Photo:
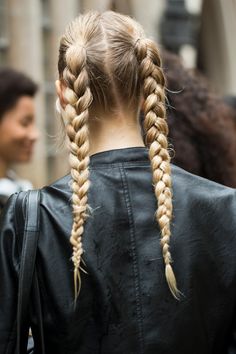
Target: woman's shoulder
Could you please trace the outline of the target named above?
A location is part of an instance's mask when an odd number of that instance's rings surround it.
[[[71,175],[69,174],[60,178],[49,185],[45,186],[44,187],[40,189],[41,199],[41,205],[50,205],[50,206],[54,205],[54,209],[66,203],[67,204],[69,203],[72,195],[71,188],[71,182],[72,184]]]
[[[234,196],[236,199],[236,189],[232,188],[226,186],[191,173],[175,165],[172,165],[172,171],[173,187],[174,193],[182,193],[185,197],[189,196],[198,199],[210,199],[221,198],[225,196]]]
[[[48,185],[47,185],[40,189],[40,190],[43,195],[52,194],[58,194],[56,193],[66,194],[71,193],[71,180],[72,182],[71,175],[69,174],[66,175],[60,178]]]
[[[174,216],[176,224],[180,225],[189,223],[190,227],[200,228],[200,226],[210,229],[216,229],[226,232],[226,230],[232,234],[236,235],[236,189],[231,188],[189,173],[179,167],[173,166],[172,170],[173,182],[173,194]]]

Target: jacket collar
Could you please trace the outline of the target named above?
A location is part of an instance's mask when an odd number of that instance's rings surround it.
[[[149,160],[148,153],[148,149],[145,147],[134,147],[130,148],[127,148],[117,149],[101,152],[90,156],[90,166],[94,166],[100,164],[110,164],[119,163],[130,162],[147,161]]]

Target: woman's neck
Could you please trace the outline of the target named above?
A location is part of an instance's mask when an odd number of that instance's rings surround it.
[[[8,164],[0,157],[0,178],[4,178],[7,177]]]
[[[141,129],[136,117],[129,114],[126,115],[123,114],[114,116],[110,115],[100,115],[101,118],[94,118],[90,119],[89,129],[90,133],[90,155],[92,155],[99,152],[117,149],[133,147],[144,146],[144,143],[141,134]]]

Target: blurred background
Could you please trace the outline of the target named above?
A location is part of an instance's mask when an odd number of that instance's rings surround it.
[[[146,33],[158,42],[161,46],[181,56],[186,68],[197,68],[206,76],[214,90],[222,96],[236,96],[236,42],[235,38],[236,28],[236,0],[116,0],[64,0],[0,0],[0,67],[8,66],[22,71],[27,74],[39,84],[39,90],[36,99],[37,124],[40,130],[41,135],[36,147],[34,157],[31,163],[24,166],[16,166],[17,173],[24,178],[30,179],[35,187],[40,187],[53,181],[68,172],[67,155],[64,148],[58,145],[60,123],[55,114],[55,94],[54,83],[57,77],[57,58],[59,38],[68,22],[80,13],[92,9],[103,11],[109,9],[115,10],[133,16],[144,26]]]

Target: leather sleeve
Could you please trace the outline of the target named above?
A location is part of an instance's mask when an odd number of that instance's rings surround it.
[[[0,354],[10,354],[14,353],[16,338],[16,324],[17,302],[18,275],[19,263],[18,246],[17,248],[16,236],[14,226],[14,222],[16,194],[14,194],[9,200],[1,215],[0,224]]]
[[[227,354],[236,354],[236,326],[234,322],[234,327],[232,333],[232,337],[231,335],[229,346],[227,352]]]
[[[235,305],[234,318],[234,319],[231,330],[231,333],[229,333],[229,340],[227,348],[227,354],[236,354],[236,297],[234,300]],[[235,237],[236,237],[236,190],[234,190],[234,194],[231,211],[232,214],[231,215],[232,225],[234,225],[232,228],[232,232]],[[236,260],[236,253],[234,256]]]
[[[231,333],[229,335],[229,339],[227,348],[227,352],[225,353],[230,354],[236,354],[236,316],[234,316],[234,322],[232,326]]]

